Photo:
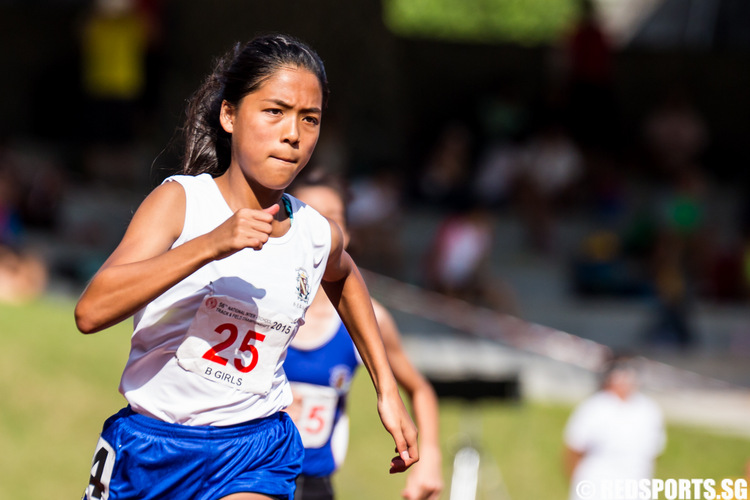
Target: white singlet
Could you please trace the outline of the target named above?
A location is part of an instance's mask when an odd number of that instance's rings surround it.
[[[246,249],[220,260],[210,262],[156,298],[135,315],[130,355],[121,379],[120,390],[134,411],[168,422],[192,425],[231,425],[271,415],[289,405],[293,398],[282,366],[286,355],[286,348],[295,334],[321,282],[330,250],[331,238],[329,222],[312,208],[290,196],[284,195],[291,202],[292,216],[291,229],[281,237],[269,239],[261,250]],[[178,181],[186,192],[186,209],[183,230],[172,248],[211,231],[230,217],[232,212],[209,173],[196,176],[173,176],[164,181]]]

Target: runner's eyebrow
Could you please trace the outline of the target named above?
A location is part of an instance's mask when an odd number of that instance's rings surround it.
[[[282,100],[278,99],[272,99],[264,99],[264,101],[272,103],[284,109],[292,109],[294,106]],[[301,111],[304,113],[314,113],[321,114],[321,109],[317,107],[312,107],[310,108],[303,108]]]

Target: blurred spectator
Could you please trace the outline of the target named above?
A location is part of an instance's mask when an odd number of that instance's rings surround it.
[[[578,148],[561,125],[553,121],[543,126],[537,134],[531,137],[522,154],[522,163],[517,185],[518,198],[530,245],[537,251],[550,251],[555,247],[554,221],[556,212],[561,208],[570,206],[576,198],[575,193],[584,173],[583,158]]]
[[[567,422],[564,433],[564,465],[570,481],[570,500],[580,500],[594,497],[582,495],[591,491],[581,490],[580,496],[576,487],[584,481],[589,481],[594,491],[600,491],[606,481],[652,479],[654,460],[664,451],[666,436],[661,409],[650,399],[638,390],[637,372],[633,362],[625,358],[616,358],[610,365],[604,375],[602,389],[577,406]],[[624,500],[638,499],[637,489],[632,497],[618,496]]]
[[[631,191],[633,187],[627,174],[621,157],[615,155],[603,154],[590,151],[586,155],[585,161],[587,168],[586,183],[586,193],[589,199],[585,200],[590,206],[598,223],[609,229],[621,228],[627,221],[633,204],[631,199],[634,195]]]
[[[347,207],[349,224],[352,237],[351,253],[356,256],[357,262],[364,267],[393,276],[401,275],[403,258],[400,243],[400,236],[395,229],[401,226],[398,222],[401,216],[401,206],[402,180],[397,173],[388,168],[380,168],[371,176],[358,178],[352,182],[350,190],[352,195]]]
[[[148,43],[148,24],[136,9],[133,0],[96,0],[84,25],[81,42],[83,88],[88,101],[90,119],[88,128],[94,140],[118,142],[131,139],[134,132],[137,104],[144,91],[146,83],[146,58]]]
[[[44,292],[47,282],[47,272],[46,267],[42,259],[28,252],[15,250],[9,246],[0,245],[0,302],[12,304],[21,304],[34,299]]]
[[[750,254],[750,201],[744,191],[740,191],[736,216],[725,217],[723,223],[730,223],[720,230],[710,228],[710,234],[704,234],[706,252],[707,268],[701,290],[706,299],[722,302],[736,303],[747,300],[750,296],[750,276],[747,265]],[[744,350],[750,349],[750,336],[748,336]],[[711,220],[710,216],[706,214],[705,218]],[[724,233],[720,239],[718,233]],[[707,219],[706,226],[710,225]]]
[[[706,211],[707,186],[703,174],[696,168],[685,168],[676,173],[676,179],[672,185],[668,186],[659,204],[658,232],[656,238],[652,263],[658,310],[656,321],[650,333],[651,340],[658,343],[675,344],[681,347],[689,346],[693,337],[689,318],[690,304],[693,298],[701,292],[701,287],[706,281],[706,271],[709,267],[708,262]]]
[[[22,246],[22,235],[23,229],[20,213],[20,206],[22,199],[22,189],[20,181],[13,171],[7,166],[0,164],[0,302],[15,304],[32,300],[45,290],[47,279],[47,272],[43,261]]]
[[[643,296],[647,294],[651,288],[644,268],[638,260],[627,254],[621,237],[616,231],[603,229],[588,234],[583,240],[581,246],[573,260],[573,287],[576,293],[583,296],[613,296],[622,297]]]
[[[458,201],[464,196],[466,186],[470,176],[473,162],[472,153],[474,138],[472,132],[465,124],[458,122],[452,122],[445,125],[434,145],[418,181],[418,190],[424,199],[442,206],[449,205]]]
[[[700,166],[701,156],[708,144],[708,131],[703,119],[695,108],[686,90],[681,85],[668,90],[646,119],[643,128],[644,138],[653,170],[653,177],[664,184],[657,208],[657,231],[652,258],[652,265],[657,304],[656,318],[648,333],[652,342],[688,347],[694,337],[690,318],[690,305],[694,298],[710,291],[721,263],[711,261],[706,210],[709,181]]]
[[[522,137],[527,131],[529,119],[528,108],[522,100],[518,87],[513,83],[501,82],[496,85],[495,91],[484,96],[480,100],[477,114],[479,119],[481,144],[477,149],[478,154],[476,168],[471,180],[470,193],[487,206],[494,208],[503,208],[511,200],[519,167]]]
[[[468,205],[447,217],[441,224],[431,245],[426,260],[425,280],[427,286],[439,292],[503,312],[518,315],[518,307],[514,293],[500,278],[494,276],[490,267],[490,260],[494,237],[492,223],[487,209],[478,204]]]
[[[55,164],[40,165],[29,181],[21,207],[23,221],[28,226],[54,232],[58,227],[61,215],[60,210],[66,187],[66,180],[61,168]]]
[[[702,117],[695,108],[685,88],[671,88],[646,118],[643,129],[644,138],[657,178],[668,179],[677,174],[681,169],[690,168],[698,162],[708,143],[708,132],[707,127]]]
[[[569,96],[568,113],[573,136],[584,145],[598,147],[611,145],[616,138],[618,119],[613,87],[613,48],[598,20],[594,0],[579,0],[580,18],[565,43],[566,61],[563,68],[567,73],[567,80]]]
[[[145,28],[145,63],[144,84],[142,92],[142,109],[149,119],[156,111],[160,103],[161,93],[161,83],[164,75],[165,63],[167,58],[165,49],[167,36],[165,19],[167,15],[166,6],[169,0],[133,0],[134,9]]]
[[[502,142],[520,138],[528,125],[529,118],[527,106],[523,101],[517,84],[510,82],[503,81],[496,84],[494,92],[484,95],[479,101],[477,112],[481,129],[482,140],[489,142]]]
[[[142,180],[143,172],[133,144],[143,123],[143,101],[147,88],[147,69],[150,35],[155,36],[153,16],[144,14],[152,11],[147,9],[138,10],[134,0],[95,0],[83,26],[81,36],[82,82],[85,105],[85,123],[87,132],[83,137],[83,162],[85,174],[95,180],[107,179],[120,185],[132,184]]]
[[[20,236],[22,229],[21,217],[19,208],[21,204],[21,184],[15,172],[2,163],[4,159],[0,158],[0,245],[11,247],[17,246],[20,242]]]
[[[62,211],[61,205],[66,187],[66,180],[57,150],[47,150],[44,144],[34,141],[9,139],[0,141],[0,174],[6,184],[3,204],[5,208],[0,210],[12,210],[12,215],[6,214],[0,218],[12,216],[11,222],[19,237],[23,228],[53,232],[57,230]]]
[[[522,153],[522,148],[516,142],[508,141],[492,141],[479,155],[476,174],[474,177],[472,191],[479,201],[490,207],[504,207],[512,198],[519,170]]]

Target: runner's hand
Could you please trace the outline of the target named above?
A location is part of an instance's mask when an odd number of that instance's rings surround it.
[[[432,452],[422,447],[420,461],[412,467],[406,481],[406,485],[401,494],[405,500],[438,500],[444,485],[442,475],[440,453],[439,449]]]
[[[378,411],[383,425],[392,436],[396,445],[395,451],[398,455],[391,460],[390,469],[390,474],[403,472],[419,460],[419,454],[417,442],[417,430],[400,397],[397,392],[390,396],[382,396],[378,398]]]
[[[256,210],[245,208],[239,210],[223,223],[208,234],[215,248],[216,260],[224,258],[246,248],[252,248],[259,251],[270,237],[274,216],[280,211],[280,206],[276,204],[262,210]]]

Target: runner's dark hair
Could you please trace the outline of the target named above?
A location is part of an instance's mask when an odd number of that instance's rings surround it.
[[[322,93],[324,110],[327,103],[329,92],[327,78],[323,62],[314,50],[296,38],[283,34],[269,34],[259,36],[243,45],[238,43],[216,62],[213,72],[206,78],[201,86],[188,100],[185,122],[181,130],[184,143],[180,174],[195,175],[207,172],[215,177],[226,171],[231,161],[231,135],[222,128],[219,117],[223,100],[236,108],[244,96],[258,90],[275,72],[284,67],[302,68],[308,70],[318,78]]]

